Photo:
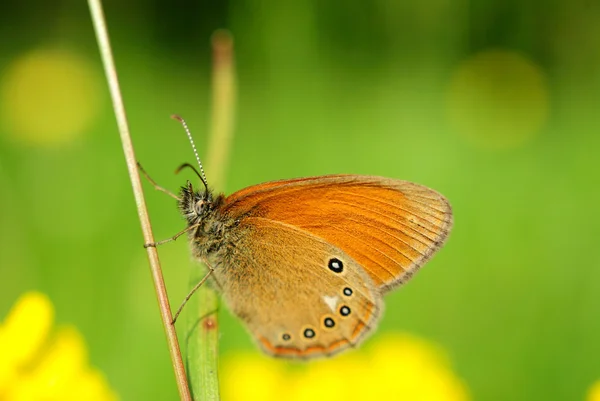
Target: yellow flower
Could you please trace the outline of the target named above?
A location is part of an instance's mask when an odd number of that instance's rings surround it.
[[[82,54],[65,48],[47,47],[40,47],[24,53],[9,61],[0,78],[0,119],[4,128],[1,133],[7,134],[8,139],[20,144],[38,146],[60,146],[71,142],[84,135],[89,129],[101,109],[102,86],[102,76]]]
[[[588,393],[587,400],[588,401],[600,401],[600,379],[593,384]]]
[[[550,93],[544,70],[525,55],[508,50],[494,49],[480,52],[464,60],[454,72],[447,89],[446,109],[448,120],[454,131],[477,146],[490,149],[509,149],[519,147],[534,138],[542,129],[547,122],[549,114]]]
[[[366,400],[391,400],[398,399],[414,401],[469,401],[470,397],[466,386],[453,372],[446,356],[440,348],[426,341],[407,334],[391,334],[381,337],[373,346],[363,351],[350,352],[344,355],[299,366],[253,354],[234,354],[224,359],[222,373],[222,392],[224,401],[249,400],[258,400],[265,401],[286,399],[294,401],[324,399],[331,401],[355,399]]]
[[[12,308],[4,322],[0,326],[0,401],[29,401],[40,400],[49,401],[60,400],[113,401],[119,399],[110,388],[102,373],[88,365],[88,358],[84,340],[79,332],[73,327],[64,327],[51,334],[54,312],[50,300],[43,294],[32,292],[23,295]]]

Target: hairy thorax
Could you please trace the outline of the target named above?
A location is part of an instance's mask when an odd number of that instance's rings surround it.
[[[221,214],[217,210],[198,223],[199,227],[189,233],[189,238],[193,256],[206,262],[216,269],[216,263],[228,260],[230,255],[235,251],[235,245],[238,241],[240,234],[236,228],[237,224],[235,219],[229,217]]]
[[[248,274],[248,269],[244,268],[247,263],[239,263],[244,260],[243,251],[248,248],[248,225],[241,224],[242,216],[232,216],[222,210],[225,203],[225,197],[221,194],[214,197],[212,191],[194,191],[189,183],[188,186],[182,188],[179,206],[181,213],[187,221],[189,229],[188,236],[193,257],[205,263],[214,270],[208,282],[215,282],[217,289],[223,290],[230,287],[241,275]]]

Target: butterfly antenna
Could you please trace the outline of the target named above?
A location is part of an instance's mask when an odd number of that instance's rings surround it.
[[[208,191],[207,179],[200,159],[194,142],[190,131],[187,124],[183,118],[178,115],[172,115],[171,118],[175,119],[181,123],[185,130],[192,147],[195,156],[199,166],[200,172],[199,177],[204,185],[206,190]],[[187,165],[190,167],[192,166]]]

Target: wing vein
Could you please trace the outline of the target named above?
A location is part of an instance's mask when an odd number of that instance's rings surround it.
[[[333,203],[347,205],[358,209],[365,210],[383,217],[385,219],[390,219],[402,226],[418,235],[424,237],[428,240],[432,242],[436,242],[436,240],[418,231],[401,220],[396,219],[395,217],[402,217],[396,215],[392,218],[380,212],[356,204],[337,200],[339,201],[333,201]],[[410,235],[407,233],[412,239],[419,242],[423,245],[428,247],[431,245],[413,235]],[[437,236],[439,236],[432,231],[427,229],[426,230]]]
[[[340,192],[349,195],[354,198],[359,197],[380,203],[385,205],[394,207],[405,212],[414,216],[416,216],[414,212],[399,206],[399,205],[388,202],[385,202],[380,199],[375,198],[367,196],[360,194],[347,192],[343,191],[338,191]],[[432,218],[439,221],[440,223],[444,223],[444,220],[434,215],[426,210],[420,209],[423,213]],[[425,220],[432,224],[439,225],[438,223],[433,222],[429,220]],[[429,207],[432,209],[434,208]]]

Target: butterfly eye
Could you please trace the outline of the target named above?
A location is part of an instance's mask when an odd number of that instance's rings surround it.
[[[202,215],[206,207],[206,203],[208,203],[204,200],[199,200],[195,205],[195,211],[197,215]]]

